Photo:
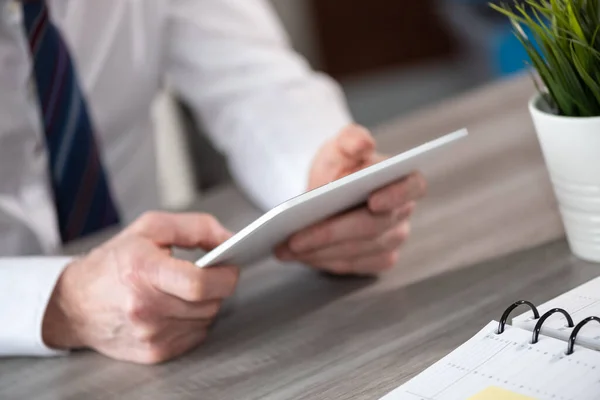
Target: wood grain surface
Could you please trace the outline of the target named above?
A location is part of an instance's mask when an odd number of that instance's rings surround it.
[[[244,268],[238,293],[226,307],[206,344],[179,360],[153,367],[116,362],[87,351],[56,359],[17,359],[0,361],[0,399],[319,399],[376,399],[412,377],[462,343],[492,319],[498,319],[505,307],[521,297],[540,303],[600,274],[600,266],[577,260],[568,250],[541,155],[525,105],[533,87],[524,77],[491,86],[383,126],[377,136],[382,150],[393,153],[461,127],[468,127],[472,136],[454,155],[423,170],[430,181],[430,191],[414,219],[414,231],[396,270],[377,279],[344,279],[328,277],[298,265],[281,265],[271,259]],[[230,228],[239,229],[260,214],[235,188],[224,188],[198,204],[197,208],[217,215]],[[70,250],[76,253],[95,243],[81,243]],[[192,259],[199,254],[181,253]]]

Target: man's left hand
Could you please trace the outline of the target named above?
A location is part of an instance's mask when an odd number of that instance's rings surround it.
[[[426,184],[422,175],[416,172],[386,187],[372,193],[366,205],[316,224],[294,235],[276,250],[277,257],[284,261],[299,261],[330,273],[345,275],[373,275],[396,266],[399,256],[399,248],[409,235],[410,229],[409,218],[415,209],[415,202],[425,194]],[[375,141],[367,129],[353,125],[346,128],[335,138],[325,144],[318,153],[313,163],[310,174],[309,189],[313,189],[372,165],[387,158],[375,151]]]

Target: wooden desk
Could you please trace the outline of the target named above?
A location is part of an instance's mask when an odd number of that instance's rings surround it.
[[[376,280],[330,279],[297,265],[279,265],[272,259],[244,269],[238,292],[204,346],[180,359],[154,368],[115,362],[86,351],[67,358],[43,360],[0,360],[0,399],[222,399],[376,399],[415,375],[474,334],[489,321],[498,318],[507,305],[522,297],[540,303],[600,274],[600,267],[573,258],[566,245],[543,163],[526,109],[526,101],[533,89],[525,78],[491,86],[383,127],[379,137],[382,148],[392,152],[411,146],[421,139],[467,125],[473,137],[460,149],[458,161],[448,164],[443,160],[424,171],[430,178],[431,190],[414,221],[414,233],[396,270]],[[231,228],[240,228],[259,214],[234,188],[226,188],[197,206],[218,216]]]

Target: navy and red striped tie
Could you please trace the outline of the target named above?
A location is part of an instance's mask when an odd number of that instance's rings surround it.
[[[60,232],[63,244],[118,223],[119,215],[113,201],[94,134],[94,129],[69,51],[59,31],[51,22],[45,0],[24,2],[23,7],[24,23],[30,47],[37,86],[37,90],[49,158],[50,175],[56,206]]]

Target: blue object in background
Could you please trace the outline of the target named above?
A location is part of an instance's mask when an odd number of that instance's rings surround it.
[[[492,56],[496,58],[492,64],[495,68],[494,73],[499,76],[507,76],[522,71],[531,64],[529,56],[521,43],[514,34],[510,25],[509,25],[506,30],[499,33],[496,39],[496,43],[491,46],[496,47],[492,51]]]
[[[484,61],[489,75],[493,77],[502,77],[512,75],[523,71],[527,68],[530,61],[526,51],[513,32],[513,28],[508,18],[490,8],[488,0],[437,0],[446,18],[458,37],[471,51],[476,53],[480,59]],[[524,27],[525,32],[529,35],[529,31]]]

